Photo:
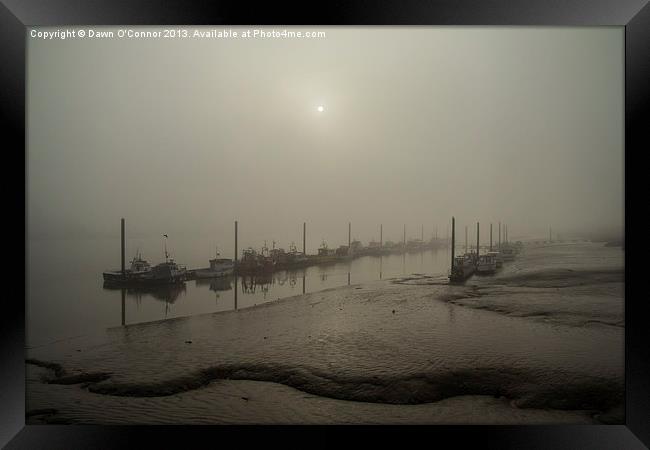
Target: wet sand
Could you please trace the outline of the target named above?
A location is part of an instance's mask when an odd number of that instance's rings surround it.
[[[421,275],[338,288],[284,299],[251,308],[114,328],[93,337],[87,336],[28,350],[27,423],[484,423],[623,423],[624,356],[623,255],[621,248],[585,243],[529,247],[493,277],[474,277],[463,285],[448,285],[444,277]]]

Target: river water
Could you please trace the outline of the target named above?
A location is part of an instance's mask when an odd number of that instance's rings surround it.
[[[111,327],[250,307],[273,300],[330,288],[417,273],[434,275],[447,273],[450,257],[449,248],[377,257],[365,256],[350,261],[290,271],[282,271],[263,277],[231,277],[220,280],[195,280],[186,282],[184,286],[173,286],[142,290],[134,289],[126,290],[123,304],[121,289],[104,289],[102,272],[119,266],[119,239],[63,239],[59,240],[31,240],[28,244],[27,346],[32,347],[96,332]],[[209,258],[215,257],[205,245],[197,240],[187,240],[176,243],[176,261],[190,268],[207,267]],[[139,240],[128,247],[160,250],[159,239]],[[159,262],[156,258],[142,250],[143,257],[153,265]]]

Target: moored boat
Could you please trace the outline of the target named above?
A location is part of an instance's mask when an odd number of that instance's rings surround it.
[[[275,268],[275,262],[272,257],[268,254],[268,250],[265,245],[259,253],[251,247],[244,250],[243,251],[241,260],[237,262],[236,269],[238,273],[265,273],[272,272]]]
[[[498,268],[502,267],[503,263],[503,260],[500,252],[496,251],[491,251],[486,254],[494,256],[495,260],[495,267]]]
[[[472,257],[468,254],[455,257],[454,264],[450,271],[449,276],[450,281],[454,282],[463,281],[470,277],[474,272],[476,267]]]
[[[142,258],[141,254],[138,252],[135,257],[131,260],[129,269],[126,269],[123,274],[121,270],[103,271],[103,278],[106,283],[122,283],[126,281],[134,282],[150,272],[152,268],[148,261]]]
[[[199,279],[206,278],[214,278],[223,277],[232,274],[234,270],[234,263],[232,259],[222,258],[218,258],[219,254],[217,251],[215,259],[209,259],[210,267],[208,268],[194,269],[194,274],[195,278]]]
[[[489,254],[480,255],[477,262],[476,267],[476,272],[479,274],[491,274],[495,273],[496,269],[497,260],[495,254],[487,253]]]

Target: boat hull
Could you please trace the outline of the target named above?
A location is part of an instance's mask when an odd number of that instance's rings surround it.
[[[186,271],[169,270],[168,268],[165,267],[139,274],[126,272],[124,275],[118,271],[103,272],[104,285],[114,287],[141,287],[162,285],[169,284],[180,284],[186,282]]]
[[[491,266],[481,267],[482,266],[477,267],[476,272],[478,274],[485,275],[494,274],[496,271],[496,264],[495,264]]]
[[[205,269],[198,269],[194,270],[194,278],[199,279],[219,278],[228,276],[233,274],[233,268],[220,270],[212,270],[207,268]]]
[[[475,271],[474,265],[468,265],[466,266],[458,267],[454,267],[451,272],[448,279],[452,282],[461,282],[467,280]]]

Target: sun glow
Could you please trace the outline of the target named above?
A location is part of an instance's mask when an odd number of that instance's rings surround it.
[[[317,111],[320,112],[324,112],[324,107],[323,105],[319,105],[317,108]]]

